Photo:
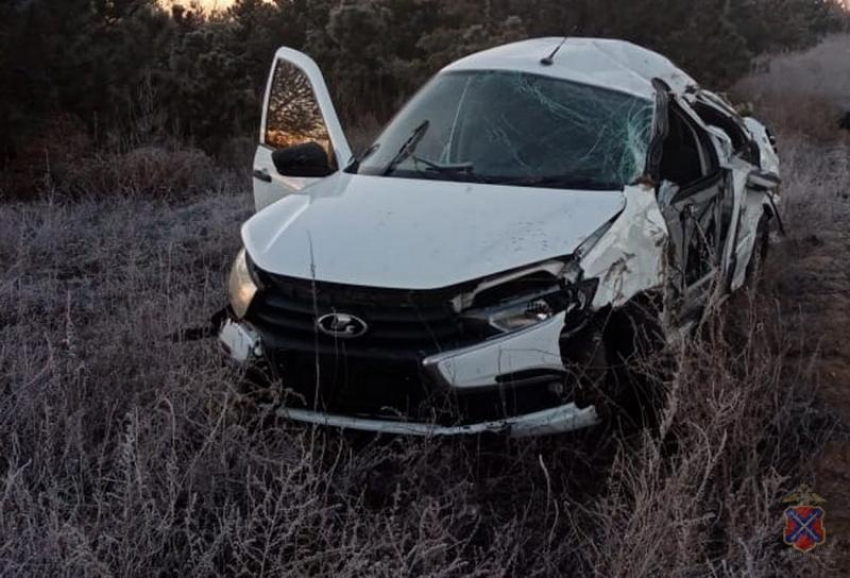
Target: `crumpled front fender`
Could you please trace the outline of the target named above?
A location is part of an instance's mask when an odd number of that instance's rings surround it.
[[[592,304],[593,309],[597,310],[607,306],[620,307],[640,293],[664,286],[667,249],[669,236],[666,222],[661,212],[654,189],[644,185],[626,187],[624,191],[627,201],[625,209],[599,241],[581,257],[580,265],[586,279],[598,278],[600,282]]]

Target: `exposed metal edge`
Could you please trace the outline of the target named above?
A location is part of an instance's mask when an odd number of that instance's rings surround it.
[[[218,338],[221,345],[232,359],[239,363],[244,363],[262,357],[263,352],[260,338],[253,329],[248,326],[247,324],[230,319],[226,319],[220,329]]]
[[[415,436],[453,436],[472,435],[484,433],[501,433],[517,438],[558,434],[578,430],[596,425],[599,421],[595,407],[578,408],[574,403],[533,413],[492,422],[449,427],[426,423],[398,422],[345,416],[300,409],[281,409],[277,413],[285,418],[305,423],[362,431]]]

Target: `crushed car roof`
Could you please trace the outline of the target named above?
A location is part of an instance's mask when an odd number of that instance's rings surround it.
[[[664,56],[625,41],[608,39],[548,37],[528,40],[505,45],[468,56],[447,67],[443,71],[478,70],[510,70],[545,75],[620,91],[651,100],[656,93],[651,81],[657,77],[667,83],[675,93],[682,94],[690,87],[697,87],[696,81]],[[560,46],[550,65],[542,64],[542,60],[552,54]]]

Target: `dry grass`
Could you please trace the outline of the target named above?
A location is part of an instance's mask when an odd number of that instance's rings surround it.
[[[248,173],[255,146],[254,139],[234,138],[224,144],[216,159],[197,148],[163,139],[147,142],[139,138],[96,148],[82,127],[65,117],[58,117],[52,124],[55,134],[32,140],[5,171],[0,172],[0,201],[33,200],[48,195],[58,195],[64,198],[127,197],[183,201],[209,192],[232,188],[238,179]]]
[[[666,394],[663,425],[655,431],[594,429],[576,436],[527,442],[373,439],[299,427],[245,409],[213,342],[173,343],[165,336],[180,328],[202,323],[222,302],[224,270],[236,247],[237,224],[248,214],[248,197],[216,195],[178,208],[146,199],[6,206],[0,218],[0,258],[9,265],[0,281],[2,397],[0,420],[3,477],[0,483],[0,575],[316,575],[546,576],[570,573],[575,567],[598,576],[768,575],[795,562],[778,541],[780,497],[796,483],[789,461],[818,440],[806,359],[784,361],[788,343],[771,305],[735,304],[735,316],[748,312],[737,328],[725,328],[722,313],[703,339],[684,347],[679,368],[659,385]]]
[[[756,106],[759,116],[766,118],[786,135],[799,135],[805,139],[831,142],[843,140],[847,144],[847,137],[837,130],[840,115],[850,112],[850,77],[847,73],[847,64],[850,60],[850,35],[837,35],[827,39],[815,48],[801,53],[793,53],[765,59],[760,66],[760,70],[738,83],[731,91],[738,99],[752,101]]]
[[[816,401],[812,346],[785,302],[788,272],[799,262],[797,243],[813,230],[833,227],[846,215],[844,194],[850,171],[835,160],[849,151],[809,144],[790,132],[783,142],[788,181],[785,212],[793,237],[777,246],[761,290],[725,304],[696,340],[645,361],[662,404],[660,423],[646,429],[602,427],[571,436],[533,441],[377,439],[297,426],[251,408],[235,389],[237,377],[223,367],[214,342],[173,342],[165,337],[179,329],[201,324],[223,303],[225,271],[238,245],[238,225],[250,213],[250,197],[243,193],[210,192],[181,205],[143,197],[4,204],[0,217],[0,576],[204,576],[292,575],[377,576],[765,576],[831,573],[830,548],[804,559],[781,544],[781,497],[809,476],[796,462],[818,448],[829,431],[827,417]]]
[[[133,149],[124,153],[98,154],[77,164],[67,164],[57,168],[49,176],[49,183],[54,187],[75,196],[112,196],[117,194],[149,198],[170,199],[191,197],[215,189],[219,186],[220,172],[211,158],[198,149],[171,149],[163,147],[148,146]]]

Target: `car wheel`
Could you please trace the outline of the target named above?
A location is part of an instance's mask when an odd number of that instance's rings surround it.
[[[577,364],[583,368],[577,399],[580,405],[593,405],[596,409],[603,426],[631,430],[652,422],[655,400],[652,393],[655,389],[653,376],[648,375],[646,363],[653,353],[663,347],[663,334],[657,314],[657,305],[648,300],[637,300],[621,309],[604,314],[587,331],[573,339],[565,350],[570,351],[574,369]],[[582,350],[582,345],[585,353],[579,356],[577,352]],[[574,376],[579,372],[571,371]]]

